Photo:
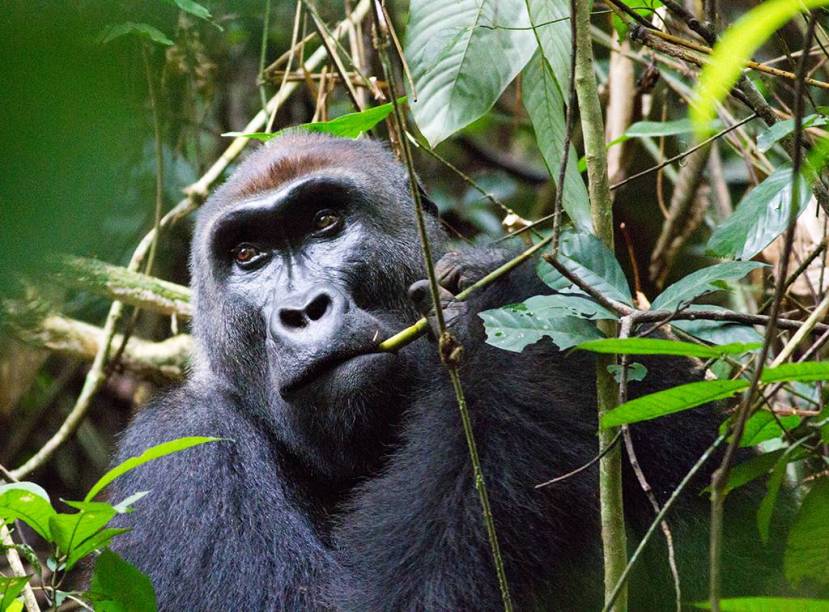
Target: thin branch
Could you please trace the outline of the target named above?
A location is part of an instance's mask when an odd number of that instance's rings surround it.
[[[571,471],[559,476],[538,484],[533,487],[537,489],[545,487],[568,479],[588,469],[594,465],[617,445],[621,438],[621,431],[619,431],[611,443],[586,463]]]

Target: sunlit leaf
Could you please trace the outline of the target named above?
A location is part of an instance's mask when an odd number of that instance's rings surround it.
[[[719,600],[720,610],[724,612],[829,612],[829,600],[823,600],[799,598],[765,597],[743,597],[739,598],[728,598]],[[702,609],[710,609],[710,602],[696,602],[695,607]]]
[[[575,348],[593,352],[614,354],[637,355],[671,355],[708,358],[714,358],[729,354],[740,354],[760,348],[762,344],[733,344],[717,346],[707,346],[686,342],[654,338],[605,338],[581,343]]]
[[[791,166],[783,166],[779,167],[761,183],[749,191],[739,204],[735,212],[718,226],[708,241],[707,251],[714,256],[748,260],[755,256],[785,230],[789,221],[789,213],[792,203],[792,191],[793,179]],[[801,176],[799,182],[797,209],[794,216],[799,216],[805,209],[811,196],[811,192],[805,179]]]
[[[357,112],[345,114],[328,121],[301,124],[275,132],[255,132],[251,133],[235,132],[222,133],[223,137],[244,137],[265,142],[289,132],[298,130],[316,133],[323,133],[342,138],[355,139],[374,127],[393,112],[393,104],[390,102]],[[397,100],[398,105],[405,103],[407,97],[402,97]]]
[[[130,458],[106,472],[92,487],[85,497],[85,501],[90,501],[102,490],[118,477],[150,461],[203,444],[221,440],[220,438],[195,436],[180,438],[157,445],[147,449],[139,456]]]
[[[764,369],[761,378],[762,383],[766,384],[780,382],[790,382],[794,381],[805,382],[812,382],[816,381],[829,380],[829,361],[815,362],[786,363],[776,367]]]
[[[11,606],[13,602],[21,593],[30,580],[31,576],[14,576],[10,577],[0,576],[0,610],[5,611]]]
[[[804,500],[789,532],[784,558],[784,572],[787,579],[796,586],[804,581],[824,586],[829,585],[829,479],[824,477],[816,481],[813,487]],[[827,605],[825,609],[829,610],[829,602],[823,602]]]
[[[651,419],[682,411],[718,400],[730,397],[749,386],[749,382],[745,380],[714,380],[689,383],[640,397],[625,403],[603,415],[601,419],[602,429]]]
[[[829,0],[769,0],[757,6],[743,15],[723,33],[713,50],[697,82],[694,94],[695,101],[691,108],[691,117],[701,137],[708,134],[708,124],[715,117],[716,105],[724,99],[737,81],[743,68],[754,52],[777,30],[801,11],[829,4]]]
[[[50,542],[52,536],[49,524],[50,518],[56,514],[45,491],[33,483],[23,482],[0,485],[0,518],[5,522],[20,520],[24,522],[43,538]]]
[[[130,531],[130,528],[105,528],[88,538],[78,545],[73,548],[65,563],[65,567],[66,571],[71,570],[77,563],[96,550],[106,548],[114,537]]]
[[[759,410],[747,420],[739,446],[744,447],[756,446],[762,442],[779,437],[784,433],[779,424],[781,424],[787,429],[791,429],[797,426],[800,421],[800,417],[793,415],[775,417],[772,413],[766,410]]]
[[[78,546],[105,527],[118,512],[109,504],[98,502],[87,502],[87,507],[79,512],[72,514],[57,514],[49,518],[49,523],[53,538],[59,549],[61,554],[68,554]]]

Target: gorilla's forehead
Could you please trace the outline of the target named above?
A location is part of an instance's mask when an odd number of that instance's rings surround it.
[[[348,173],[353,179],[362,175],[366,184],[380,185],[389,179],[389,172],[397,173],[400,169],[398,163],[382,144],[367,140],[348,140],[320,134],[305,134],[286,135],[276,138],[247,158],[228,181],[217,193],[213,200],[222,207],[272,191],[280,186],[310,174],[337,174]]]

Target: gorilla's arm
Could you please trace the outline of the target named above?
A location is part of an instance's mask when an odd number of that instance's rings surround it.
[[[134,514],[120,517],[118,525],[134,529],[128,537],[115,538],[113,546],[152,578],[161,610],[219,610],[231,605],[236,609],[320,609],[320,586],[331,566],[328,552],[323,548],[306,517],[295,506],[274,458],[273,441],[266,440],[262,430],[233,408],[233,401],[218,391],[195,392],[183,387],[142,410],[121,441],[118,462],[138,454],[150,446],[179,437],[197,435],[219,436],[226,440],[197,447],[151,462],[116,480],[110,487],[109,499],[118,502],[137,491],[150,491],[146,498],[136,503]]]
[[[595,467],[557,486],[535,489],[534,485],[587,463],[596,454],[595,363],[590,355],[576,351],[564,356],[545,340],[516,355],[486,345],[478,311],[515,302],[546,291],[529,263],[471,298],[466,323],[453,329],[465,347],[461,374],[509,582],[516,604],[527,609],[553,591],[556,607],[600,608],[600,547],[585,545],[599,538]],[[447,372],[436,362],[425,395],[419,397],[407,416],[403,446],[393,454],[385,474],[364,484],[355,495],[351,512],[344,517],[338,538],[346,567],[353,574],[342,590],[350,609],[498,609],[500,601],[491,552],[483,524],[480,503],[473,482],[469,453]],[[640,461],[658,492],[669,491],[711,439],[711,415],[697,412],[675,418],[670,427],[684,431],[685,448],[665,443],[667,433],[649,423],[649,439],[639,439]],[[634,495],[627,499],[629,512],[647,526],[652,510],[628,473]],[[693,376],[687,362],[664,376],[678,381]],[[498,260],[497,253],[473,253],[467,257],[475,262]],[[651,380],[660,378],[659,370],[651,369]],[[649,380],[639,392],[652,390]],[[483,275],[477,270],[470,280]]]

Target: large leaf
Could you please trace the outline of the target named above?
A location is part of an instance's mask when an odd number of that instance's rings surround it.
[[[97,559],[88,595],[96,601],[95,610],[101,610],[139,612],[155,612],[157,608],[155,594],[149,578],[132,565],[113,552],[107,549]]]
[[[744,66],[759,46],[788,21],[801,11],[829,4],[829,0],[768,0],[746,13],[723,33],[713,50],[698,80],[694,92],[695,102],[691,107],[691,117],[701,136],[707,134],[707,125],[714,118],[717,104],[723,100],[737,81]]]
[[[781,424],[788,430],[795,427],[800,423],[800,418],[796,415],[781,416],[775,417],[771,412],[764,410],[759,410],[750,417],[746,423],[739,446],[742,447],[748,447],[755,446],[765,441],[779,437],[784,433],[779,424]]]
[[[441,0],[412,0],[409,9],[409,21],[406,33],[405,52],[417,92],[417,99],[410,95],[412,113],[419,128],[433,147],[458,130],[475,120],[488,111],[507,86],[527,63],[537,45],[529,21],[524,0],[458,0],[452,3]]]
[[[829,600],[823,600],[799,598],[767,597],[742,597],[722,599],[719,602],[721,612],[829,612]],[[710,602],[699,602],[694,604],[698,609],[710,609]]]
[[[393,103],[386,103],[375,107],[371,107],[359,112],[345,114],[328,121],[299,124],[276,132],[254,132],[250,133],[234,132],[223,133],[222,135],[228,137],[237,137],[241,136],[265,142],[282,135],[289,131],[301,130],[314,133],[323,133],[342,138],[356,139],[382,121],[393,111]],[[398,105],[405,103],[407,97],[402,97],[397,100]]]
[[[537,143],[547,169],[553,180],[557,182],[566,136],[566,115],[565,102],[562,94],[563,88],[549,61],[538,50],[523,71],[522,88],[522,96],[524,105],[533,125]],[[577,155],[575,149],[571,144],[564,181],[563,207],[578,230],[587,233],[592,233],[592,222],[587,191],[577,166]]]
[[[701,340],[715,344],[746,343],[762,342],[763,336],[754,327],[726,321],[692,320],[678,320],[670,322],[672,326],[680,329]],[[728,309],[711,305],[693,305],[685,310],[717,310],[728,311]]]
[[[813,362],[789,363],[771,368],[765,368],[761,376],[761,381],[765,384],[796,381],[803,382],[812,382],[816,381],[829,380],[829,361]]]
[[[725,258],[750,259],[756,255],[787,228],[789,216],[789,211],[792,204],[792,170],[790,166],[781,166],[747,194],[741,201],[733,215],[720,224],[708,241],[707,250],[710,254]],[[803,177],[798,177],[799,187],[796,215],[802,214],[811,196],[807,182]]]
[[[87,502],[87,507],[79,512],[72,514],[57,514],[51,517],[49,521],[54,541],[63,555],[68,554],[81,544],[104,528],[118,512],[109,504],[97,502]]]
[[[670,355],[709,358],[716,358],[728,354],[740,354],[760,348],[762,344],[733,344],[717,346],[707,346],[686,342],[654,338],[606,338],[581,343],[575,348],[599,353],[627,355]]]
[[[549,295],[540,295],[529,298],[523,302],[529,311],[541,313],[547,318],[554,316],[574,316],[590,320],[604,319],[613,320],[619,319],[615,314],[596,302],[590,297],[585,294],[560,292]]]
[[[222,440],[219,438],[194,436],[196,437],[183,437],[148,448],[140,455],[126,460],[108,471],[94,484],[85,497],[85,501],[90,501],[102,490],[118,477],[150,461],[203,444]]]
[[[722,282],[733,280],[738,280],[756,268],[764,266],[758,262],[747,261],[745,262],[728,262],[716,264],[696,271],[686,276],[667,288],[653,300],[651,308],[655,310],[667,309],[672,310],[689,303],[699,296],[723,289]]]
[[[607,297],[631,305],[632,299],[625,275],[612,252],[597,238],[591,234],[564,232],[561,237],[559,260],[565,267],[592,287]],[[541,261],[538,268],[539,275],[546,284],[554,289],[559,290],[570,285],[550,264]]]
[[[678,412],[732,396],[749,386],[749,382],[745,380],[714,380],[689,383],[658,392],[643,396],[625,403],[603,415],[601,419],[601,428],[607,428],[647,420]]]
[[[23,521],[45,540],[50,541],[52,536],[49,524],[50,518],[56,514],[45,491],[36,484],[27,482],[0,485],[0,519],[4,522],[15,520]]]
[[[106,528],[96,533],[78,545],[74,547],[65,562],[65,567],[66,571],[70,570],[80,561],[94,551],[105,548],[109,545],[112,539],[118,535],[129,532],[130,528]]]
[[[724,493],[728,493],[758,478],[767,474],[778,462],[782,456],[784,451],[783,449],[774,451],[755,456],[737,465],[730,471],[729,476],[724,488]],[[708,486],[703,490],[710,493],[711,487]]]
[[[586,340],[602,337],[600,333],[594,325],[584,319],[566,315],[558,308],[530,310],[525,303],[521,303],[496,309],[480,312],[479,317],[483,320],[487,335],[487,343],[502,349],[517,352],[547,336],[562,350],[566,349]]]
[[[796,585],[805,580],[820,585],[829,585],[829,479],[821,478],[815,482],[814,486],[805,498],[789,533],[784,559],[784,572],[787,579]]]

